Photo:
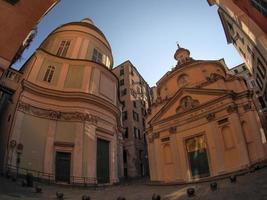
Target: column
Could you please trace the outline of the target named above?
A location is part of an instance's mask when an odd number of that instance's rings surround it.
[[[155,133],[154,136],[154,155],[156,159],[155,160],[155,167],[157,175],[157,180],[163,180],[163,174],[162,159],[161,146],[159,137],[159,133]]]
[[[75,139],[74,144],[73,167],[73,176],[80,177],[82,177],[82,163],[83,155],[82,157],[83,149],[83,133],[84,127],[83,123],[76,123]]]
[[[240,167],[243,168],[247,167],[250,163],[248,153],[246,142],[243,133],[242,128],[241,126],[239,117],[237,113],[233,113],[229,115],[230,120],[232,129],[234,134],[233,135],[237,148],[238,152],[239,150],[239,155]]]
[[[49,124],[47,136],[45,149],[44,162],[44,166],[43,168],[45,173],[49,173],[53,174],[54,156],[55,152],[54,151],[54,142],[56,130],[56,121],[50,119]]]
[[[224,155],[223,152],[224,152],[224,148],[223,148],[220,136],[219,137],[220,132],[219,128],[216,126],[216,122],[212,121],[214,122],[209,122],[209,126],[207,134],[207,136],[208,134],[210,139],[211,137],[214,142],[212,145],[210,145],[211,150],[213,151],[214,148],[215,155],[211,157],[212,161],[214,158],[216,164],[214,165],[216,166],[215,168],[214,175],[217,175],[225,173]]]
[[[94,178],[96,180],[96,138],[96,126],[87,121],[85,121],[84,125],[83,144],[83,171],[82,175],[91,179],[92,178]]]
[[[15,115],[15,121],[11,130],[10,134],[10,138],[8,142],[12,140],[15,140],[17,144],[20,142],[21,128],[23,120],[25,114],[19,111],[17,111]],[[8,158],[8,164],[10,164],[14,166],[16,166],[16,157],[17,155],[15,149],[12,151],[9,150],[11,149],[8,149],[9,153],[10,157],[9,155],[10,161]]]
[[[173,157],[174,169],[175,179],[179,181],[183,180],[182,179],[181,174],[181,168],[180,164],[179,151],[177,143],[176,133],[171,133],[170,137],[171,147]]]

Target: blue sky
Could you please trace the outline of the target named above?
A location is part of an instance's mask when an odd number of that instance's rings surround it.
[[[215,6],[211,7],[208,5],[207,0],[74,0],[61,0],[59,4],[49,13],[45,16],[38,26],[38,33],[36,37],[29,48],[24,52],[22,60],[13,66],[18,69],[40,44],[49,33],[58,26],[65,23],[73,21],[79,21],[84,18],[88,17],[92,19],[97,27],[101,29],[109,41],[111,45],[115,62],[114,67],[126,60],[130,60],[136,67],[147,82],[152,86],[169,70],[173,67],[176,63],[173,57],[174,53],[177,48],[176,44],[177,40],[181,46],[190,50],[192,58],[203,60],[211,60],[224,58],[227,65],[231,68],[243,62],[233,46],[227,44],[224,32]]]

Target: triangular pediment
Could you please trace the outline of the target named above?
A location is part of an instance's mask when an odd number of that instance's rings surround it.
[[[170,117],[175,115],[179,113],[184,113],[190,110],[195,109],[204,105],[205,104],[210,103],[228,95],[231,95],[233,92],[229,90],[212,89],[198,88],[181,88],[181,89],[177,91],[175,95],[169,99],[167,103],[159,110],[157,114],[156,113],[150,122],[154,123]]]

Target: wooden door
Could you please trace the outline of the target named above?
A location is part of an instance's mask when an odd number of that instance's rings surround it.
[[[109,173],[109,166],[110,168],[109,161],[109,142],[105,140],[99,139],[97,139],[97,182],[101,184],[102,183],[108,183],[110,182]]]
[[[197,137],[191,138],[186,141],[187,151],[188,155],[188,159],[191,171],[191,173],[192,177],[196,178],[200,178],[209,176],[210,175],[209,166],[208,157],[205,139],[204,136],[199,136]]]
[[[55,171],[55,175],[56,181],[62,182],[66,182],[69,183],[70,181],[70,176],[71,158],[71,153],[63,152],[56,152],[56,160]]]

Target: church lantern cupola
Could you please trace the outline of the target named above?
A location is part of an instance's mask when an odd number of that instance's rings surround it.
[[[190,51],[188,49],[182,48],[181,48],[179,44],[177,44],[178,49],[176,51],[174,55],[175,60],[177,60],[177,63],[176,67],[177,66],[181,65],[187,62],[192,60],[192,58],[190,56]]]

